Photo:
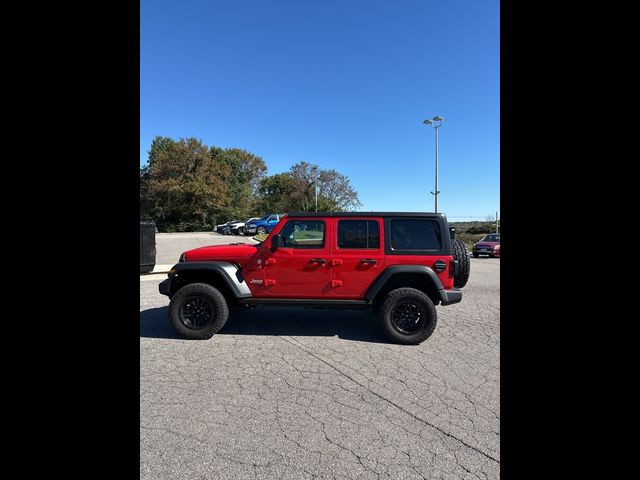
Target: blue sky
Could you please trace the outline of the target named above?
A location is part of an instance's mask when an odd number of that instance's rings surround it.
[[[301,159],[346,174],[359,194],[363,210],[404,211],[433,211],[434,169],[434,130],[421,122],[438,114],[446,118],[440,130],[439,209],[453,221],[473,217],[483,219],[499,210],[499,87],[499,2],[495,0],[301,1],[277,0],[141,1],[140,165],[145,163],[153,136],[198,137],[207,145],[244,148],[264,158],[270,174],[283,172]]]

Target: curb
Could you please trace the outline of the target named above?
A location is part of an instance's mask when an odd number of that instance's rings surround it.
[[[140,272],[140,276],[144,276],[158,274],[164,274],[169,273],[169,271],[173,266],[173,264],[165,265],[167,264],[163,265],[155,265],[153,270],[149,272],[141,273]]]

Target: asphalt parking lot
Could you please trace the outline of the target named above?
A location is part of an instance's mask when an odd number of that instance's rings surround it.
[[[167,321],[168,299],[158,293],[157,285],[165,276],[140,276],[140,471],[142,479],[431,479],[499,479],[500,467],[500,259],[472,258],[471,276],[460,304],[438,308],[438,325],[432,337],[419,346],[390,345],[377,328],[375,315],[365,311],[264,308],[234,312],[221,332],[208,341],[179,340]],[[249,237],[224,237],[224,242],[247,241]]]

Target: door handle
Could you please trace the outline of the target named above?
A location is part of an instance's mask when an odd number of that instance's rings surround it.
[[[377,260],[375,259],[361,259],[360,261],[361,263],[370,264],[376,264],[377,262]]]
[[[309,263],[317,263],[324,264],[328,261],[326,259],[320,258],[311,258],[309,261]]]

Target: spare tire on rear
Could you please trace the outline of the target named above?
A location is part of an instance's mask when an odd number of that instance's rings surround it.
[[[457,273],[454,277],[454,287],[461,288],[467,284],[470,273],[470,262],[466,247],[463,241],[454,239],[455,240],[451,240],[452,253],[453,257],[458,263],[458,269]]]

